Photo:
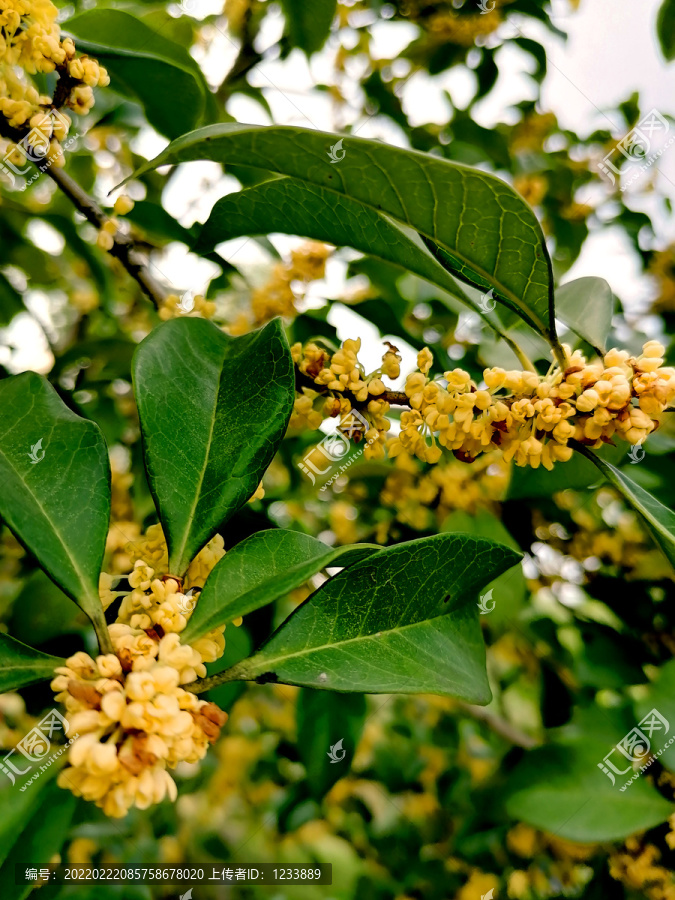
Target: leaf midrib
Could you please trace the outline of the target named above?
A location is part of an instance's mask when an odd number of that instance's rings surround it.
[[[376,639],[376,634],[369,634],[318,646],[314,646],[280,656],[265,659],[265,665],[260,669],[261,673],[266,671],[278,663],[291,659],[330,649],[341,649],[347,645],[362,641]],[[448,611],[411,623],[377,632],[381,637],[396,633],[401,633],[409,629],[415,628],[445,617],[451,613]],[[245,663],[255,661],[255,656],[242,663],[241,671],[256,674],[256,670],[260,668],[259,664],[252,667],[246,667]],[[263,647],[261,653],[265,652]]]

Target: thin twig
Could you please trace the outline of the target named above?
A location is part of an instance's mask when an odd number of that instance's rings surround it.
[[[118,231],[113,237],[113,246],[108,253],[117,259],[158,309],[164,304],[165,291],[150,275],[147,268],[147,261],[138,251],[132,238]],[[51,167],[44,171],[71,201],[75,207],[91,224],[100,229],[110,217],[100,207],[71,176],[62,169]]]
[[[528,749],[538,746],[541,742],[535,738],[523,732],[511,723],[482,707],[469,704],[460,701],[459,705],[463,711],[476,720],[484,722],[489,728],[513,744]]]
[[[163,305],[166,293],[162,288],[150,275],[147,268],[147,260],[140,254],[134,241],[127,235],[117,232],[113,237],[113,246],[108,252],[117,259],[158,309]],[[51,165],[48,157],[42,161],[31,160],[38,171],[50,177],[81,214],[95,227],[100,230],[110,217],[99,205],[74,179],[63,170]],[[28,132],[12,127],[4,116],[0,114],[0,136],[8,139],[20,146]]]

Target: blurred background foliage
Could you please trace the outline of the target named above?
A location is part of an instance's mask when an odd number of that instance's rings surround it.
[[[403,455],[392,461],[358,461],[321,493],[302,475],[296,464],[322,433],[292,428],[256,499],[223,529],[226,548],[259,530],[280,525],[338,544],[367,540],[385,545],[441,531],[462,530],[495,538],[525,551],[525,564],[493,583],[494,610],[483,621],[494,700],[485,711],[446,698],[325,694],[278,685],[226,685],[208,695],[231,715],[223,737],[201,766],[180,766],[178,802],[112,822],[84,802],[74,808],[67,838],[44,825],[35,863],[45,865],[47,850],[69,863],[333,863],[333,887],[237,888],[232,897],[476,900],[493,888],[496,897],[674,898],[675,770],[666,754],[625,795],[605,781],[596,764],[654,704],[675,723],[673,572],[637,519],[583,458],[553,471],[511,470],[498,458],[427,465]],[[562,40],[565,31],[544,0],[444,2],[440,0],[238,0],[169,2],[60,3],[62,27],[112,75],[67,154],[67,171],[108,209],[108,191],[172,138],[202,123],[239,119],[315,126],[304,110],[319,109],[322,127],[398,143],[491,171],[513,184],[536,210],[549,240],[557,279],[564,281],[591,231],[619,229],[629,243],[651,296],[651,308],[631,308],[618,294],[609,345],[637,351],[647,335],[664,341],[672,365],[675,318],[675,258],[658,226],[671,209],[652,172],[627,194],[604,182],[596,164],[646,112],[637,94],[628,95],[611,116],[620,126],[578,135],[564,128],[540,100],[549,65],[543,43],[525,34],[531,21]],[[3,189],[0,201],[0,358],[3,376],[32,367],[45,373],[69,407],[99,424],[113,450],[113,516],[106,572],[128,570],[127,548],[153,520],[129,375],[132,350],[163,317],[203,314],[236,335],[283,315],[291,342],[321,339],[329,348],[359,335],[374,360],[393,342],[411,368],[416,350],[429,345],[441,370],[460,363],[475,377],[505,354],[453,298],[381,261],[298,239],[240,239],[200,258],[191,252],[195,221],[203,221],[216,197],[261,178],[249,170],[196,163],[148,174],[128,187],[136,205],[123,221],[169,293],[206,296],[187,312],[170,305],[158,313],[117,262],[96,246],[96,234],[46,176],[24,191]],[[0,558],[0,618],[12,635],[59,656],[92,647],[86,620],[4,530]],[[457,105],[446,91],[447,121],[422,124],[404,100],[404,85],[420,72],[442,81],[451,70],[471,85],[469,102]],[[673,507],[675,431],[668,417],[638,466],[623,458],[635,480]],[[273,608],[263,608],[229,631],[222,669],[248,654],[324,577],[319,576]],[[527,91],[488,128],[477,121],[474,107],[491,94],[500,77],[501,51],[509,44],[528,59]],[[46,685],[0,697],[0,746],[9,750],[52,701]],[[39,896],[82,899],[176,897],[174,888],[44,887]],[[277,70],[313,81],[300,102],[290,88],[276,86]],[[546,346],[523,334],[531,357],[544,366]],[[11,822],[0,823],[1,845],[13,844],[21,834]],[[669,14],[665,4],[659,27],[663,53],[669,53]],[[328,748],[341,740],[347,755],[332,764]],[[29,831],[45,816],[37,809],[21,826]],[[55,798],[45,786],[44,809],[73,798]],[[567,826],[566,807],[587,809]],[[216,888],[199,888],[196,897],[216,896]]]

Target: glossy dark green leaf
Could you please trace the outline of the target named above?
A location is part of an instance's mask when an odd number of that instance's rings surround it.
[[[19,641],[4,633],[0,633],[0,693],[15,690],[23,686],[45,680],[51,680],[54,676],[54,668],[66,664],[64,659],[43,653]]]
[[[0,514],[20,540],[35,556],[45,571],[90,617],[101,640],[107,635],[98,589],[98,583],[108,529],[110,510],[110,470],[106,445],[99,429],[94,423],[78,417],[64,405],[56,392],[42,376],[28,372],[0,382],[0,405],[3,411],[0,426]]]
[[[195,126],[199,121],[205,106],[206,90],[199,68],[186,49],[154,31],[136,17],[120,10],[108,9],[92,9],[68,20],[63,29],[76,37],[78,50],[89,54],[96,59],[108,70],[111,80],[110,88],[138,100],[144,108],[147,119],[159,132],[172,138]]]
[[[362,732],[366,711],[366,697],[362,694],[318,691],[305,687],[300,693],[297,706],[297,748],[307,773],[307,783],[313,796],[319,799],[323,797],[336,781],[348,774],[355,751]]]
[[[263,329],[241,337],[231,338],[210,322],[195,317],[171,320],[153,331],[140,345],[134,357],[133,378],[143,437],[146,468],[151,489],[168,542],[171,572],[181,576],[194,556],[222,524],[242,506],[255,491],[284,434],[294,401],[294,375],[291,355],[279,319],[272,322]]]
[[[625,499],[639,514],[656,542],[660,547],[672,565],[675,566],[675,513],[667,507],[618,469],[599,457],[592,451],[577,444],[578,449],[587,456],[622,495]]]
[[[231,124],[210,126],[180,137],[156,158],[140,167],[134,178],[157,166],[199,159],[256,167],[292,177],[331,192],[335,197],[346,196],[417,231],[436,252],[441,263],[459,277],[481,290],[493,289],[493,294],[537,330],[555,340],[551,266],[541,227],[529,206],[513,189],[493,175],[429,155],[360,138],[323,133],[295,127],[276,126],[266,127]]]
[[[304,0],[281,0],[281,4],[287,24],[287,32],[291,45],[304,51],[308,56],[321,49],[329,35],[331,26],[337,7],[337,0],[312,0],[311,4]]]
[[[278,529],[270,529],[253,534],[227,552],[210,574],[182,637],[184,641],[192,642],[216,627],[244,615],[281,597],[302,584],[315,573],[328,566],[345,567],[361,560],[381,549],[378,545],[353,545],[333,548],[306,534]]]
[[[675,0],[663,0],[658,13],[656,25],[657,34],[663,55],[668,62],[675,60]]]
[[[555,295],[557,318],[600,353],[604,354],[608,335],[610,331],[614,306],[614,297],[610,286],[604,279],[595,277],[582,277],[567,283],[558,288]]]
[[[517,562],[519,554],[502,545],[462,533],[429,537],[387,548],[331,578],[288,618],[256,655],[231,669],[231,678],[249,680],[258,678],[339,691],[378,692],[432,692],[456,696],[473,703],[489,703],[490,693],[485,670],[485,651],[475,599],[480,588]]]
[[[336,197],[330,190],[287,177],[273,180],[226,196],[217,201],[199,235],[195,250],[202,253],[210,251],[219,243],[236,237],[274,232],[295,234],[340,245],[348,245],[379,259],[389,262],[415,273],[457,298],[483,319],[502,338],[509,340],[494,310],[484,310],[434,258],[414,231],[401,227],[389,217],[347,196]]]

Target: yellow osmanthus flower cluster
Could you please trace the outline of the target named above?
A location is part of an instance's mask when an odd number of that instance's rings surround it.
[[[390,403],[381,397],[387,391],[381,377],[396,378],[400,375],[401,356],[392,344],[382,357],[382,365],[375,371],[367,375],[357,356],[361,343],[360,338],[356,340],[346,340],[338,351],[331,356],[325,349],[312,342],[304,346],[300,343],[295,343],[291,349],[293,359],[300,372],[331,393],[326,400],[320,401],[320,392],[307,387],[295,401],[290,427],[296,429],[304,427],[317,428],[326,417],[341,418],[353,408],[355,403],[359,404],[359,410],[369,422],[371,427],[358,436],[366,441],[364,455],[366,459],[384,459],[386,438],[390,423],[386,416],[390,409]],[[320,402],[320,411],[315,406]]]
[[[661,857],[659,849],[651,843],[643,844],[637,836],[631,836],[625,842],[625,846],[609,857],[609,873],[615,879],[622,882],[628,889],[640,892],[649,900],[675,900],[675,882],[670,868],[658,864]],[[673,845],[668,840],[669,846]]]
[[[64,164],[61,142],[67,136],[70,118],[62,112],[52,116],[53,111],[64,106],[79,114],[86,114],[94,104],[93,88],[108,85],[110,80],[105,69],[88,56],[76,57],[76,48],[71,38],[63,38],[57,21],[58,9],[50,0],[0,0],[0,112],[12,128],[26,131],[26,143],[37,149],[40,157],[47,158],[57,167]],[[57,72],[59,81],[53,98],[39,93],[29,76],[46,74]],[[16,158],[9,159],[17,165],[25,165],[25,157],[14,144]]]
[[[143,810],[166,797],[176,798],[176,785],[167,770],[182,762],[196,762],[204,757],[209,743],[214,743],[228,716],[214,704],[206,702],[182,687],[206,675],[205,663],[217,660],[224,652],[224,625],[191,644],[182,644],[180,637],[197,602],[196,594],[224,552],[222,538],[217,536],[195,557],[182,581],[167,574],[167,547],[159,524],[149,528],[144,538],[126,548],[134,568],[127,577],[131,592],[116,592],[112,575],[101,575],[100,595],[105,609],[121,595],[122,599],[117,619],[109,628],[115,652],[93,659],[82,651],[73,655],[57,670],[52,685],[58,700],[65,705],[69,734],[78,735],[69,750],[68,766],[59,773],[59,784],[101,807],[111,817],[123,817],[133,805]]]
[[[403,397],[396,397],[395,403],[411,407],[401,414],[401,434],[386,441],[388,393],[379,376],[383,373],[396,378],[399,365],[392,365],[390,374],[384,361],[382,369],[366,377],[357,359],[360,340],[347,340],[333,357],[315,344],[293,346],[292,355],[300,373],[310,378],[330,396],[323,401],[323,415],[340,415],[354,406],[373,423],[365,437],[377,439],[366,451],[367,457],[382,458],[385,446],[390,458],[406,452],[428,463],[438,463],[444,447],[464,462],[473,462],[480,454],[499,449],[504,460],[522,466],[553,468],[554,463],[571,459],[570,439],[596,449],[616,436],[634,445],[639,444],[658,427],[660,414],[675,401],[675,369],[663,366],[664,347],[657,341],[648,341],[637,358],[626,351],[612,348],[601,360],[588,362],[580,351],[564,347],[567,363],[564,370],[554,363],[547,374],[493,367],[484,370],[482,384],[474,384],[469,373],[459,368],[444,373],[443,379],[429,378],[433,357],[428,347],[418,353],[418,370],[407,376]],[[297,419],[313,425],[317,394],[304,390],[296,405]]]
[[[267,323],[277,315],[291,320],[297,316],[295,286],[301,290],[311,283],[324,277],[326,262],[332,251],[327,245],[313,241],[307,241],[291,252],[290,261],[277,263],[273,267],[270,277],[266,283],[252,292],[250,303],[250,311],[243,312],[237,317],[228,330],[233,335],[241,335]]]
[[[185,295],[181,297],[175,294],[169,294],[166,298],[162,306],[159,311],[159,317],[164,321],[174,318],[183,317],[200,317],[208,319],[212,318],[216,310],[216,304],[212,301],[207,301],[203,295],[196,295],[192,297]]]

